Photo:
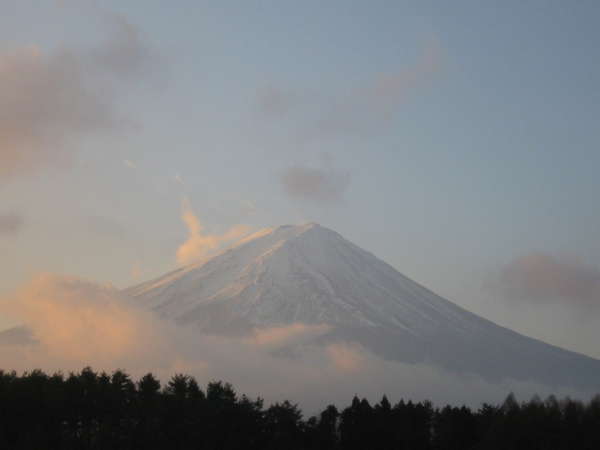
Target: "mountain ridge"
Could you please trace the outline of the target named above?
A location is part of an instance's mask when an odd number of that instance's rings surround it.
[[[563,385],[600,387],[600,360],[559,348],[520,334],[477,315],[447,300],[408,278],[371,253],[348,241],[336,232],[313,222],[297,226],[287,225],[258,232],[241,242],[211,257],[126,290],[140,304],[168,319],[211,333],[244,333],[256,328],[298,323],[331,325],[332,331],[318,338],[324,340],[341,339],[356,342],[386,358],[406,362],[430,362],[458,372],[476,373],[486,378],[511,378]]]

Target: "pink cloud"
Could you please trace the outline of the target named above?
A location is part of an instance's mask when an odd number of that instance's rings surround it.
[[[0,52],[0,178],[18,175],[44,166],[63,163],[69,160],[75,150],[75,145],[82,137],[121,129],[126,121],[116,113],[117,93],[125,86],[129,86],[134,77],[151,60],[151,54],[136,28],[118,15],[105,15],[109,30],[107,41],[96,47],[87,50],[67,48],[47,52],[36,46],[31,46]]]
[[[195,262],[210,254],[225,244],[237,241],[248,235],[251,231],[250,227],[243,225],[234,225],[222,234],[208,234],[204,232],[204,227],[201,222],[192,209],[188,199],[183,200],[182,219],[188,230],[188,237],[186,241],[178,247],[176,254],[177,262],[182,265]]]
[[[577,260],[564,257],[558,257],[539,252],[528,254],[513,260],[503,269],[501,281],[509,297],[517,297],[537,303],[560,303],[577,306],[592,307],[600,306],[600,269]]]

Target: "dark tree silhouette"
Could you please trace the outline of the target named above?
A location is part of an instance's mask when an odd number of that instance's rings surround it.
[[[259,449],[324,450],[383,449],[412,450],[542,450],[596,450],[600,448],[600,395],[585,403],[569,399],[559,400],[552,396],[544,400],[537,397],[521,404],[511,393],[501,405],[483,404],[477,411],[467,407],[447,406],[435,409],[430,402],[399,401],[393,407],[386,395],[372,407],[366,399],[353,398],[349,406],[340,411],[332,404],[318,414],[305,420],[297,405],[284,401],[265,408],[260,398],[254,400],[236,393],[231,385],[217,381],[209,383],[203,391],[194,378],[183,374],[176,374],[164,386],[150,373],[135,382],[124,371],[118,370],[111,374],[94,372],[89,366],[78,373],[48,375],[39,370],[22,373],[0,371],[0,450],[82,450],[169,449],[250,450]]]

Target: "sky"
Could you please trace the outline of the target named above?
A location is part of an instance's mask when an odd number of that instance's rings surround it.
[[[508,2],[348,1],[177,1],[0,0],[0,296],[33,284],[40,273],[60,274],[123,288],[160,275],[264,227],[315,221],[336,231],[435,292],[480,315],[533,337],[600,359],[600,236],[598,122],[600,115],[599,3],[551,1]],[[9,307],[0,312],[0,329],[17,321]]]

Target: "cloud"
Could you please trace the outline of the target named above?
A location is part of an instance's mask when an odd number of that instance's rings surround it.
[[[109,75],[121,78],[131,78],[137,82],[141,74],[152,65],[155,55],[149,46],[145,42],[139,29],[119,14],[103,11],[101,13],[105,23],[109,29],[109,37],[104,45],[91,49],[87,57],[87,62],[96,66]]]
[[[350,181],[350,175],[331,168],[327,169],[323,169],[311,167],[295,166],[286,169],[281,176],[281,182],[285,193],[291,197],[322,204],[333,204],[341,202]]]
[[[45,274],[38,277],[15,293],[5,307],[12,315],[22,319],[32,331],[33,339],[41,343],[41,350],[50,357],[68,361],[77,360],[84,361],[92,356],[95,360],[107,364],[116,361],[125,361],[124,357],[139,350],[138,345],[153,335],[152,327],[153,319],[149,314],[138,311],[128,305],[115,288],[108,286],[102,286],[72,277],[60,277],[55,275]]]
[[[520,299],[538,304],[561,304],[589,308],[595,308],[600,306],[600,269],[576,260],[571,260],[565,257],[558,257],[543,253],[531,253],[515,259],[503,268],[501,276],[501,286],[508,298]]]
[[[123,159],[123,164],[127,167],[131,169],[136,169],[137,167],[137,165],[133,162],[131,160],[125,159],[124,161]]]
[[[417,62],[412,66],[387,74],[380,74],[368,85],[358,87],[340,96],[327,108],[325,112],[317,121],[313,128],[306,131],[307,138],[323,138],[340,135],[362,135],[369,134],[388,124],[396,111],[418,87],[427,81],[440,70],[442,61],[439,43],[435,40],[431,40],[424,49]]]
[[[295,137],[301,141],[318,140],[341,136],[370,135],[389,124],[394,114],[418,88],[429,81],[441,70],[443,61],[441,46],[436,38],[432,38],[427,42],[417,60],[412,66],[403,67],[394,72],[378,74],[365,84],[352,87],[345,91],[338,89],[317,93],[305,91],[279,88],[271,85],[258,90],[257,101],[259,109],[266,117],[277,118],[297,114],[294,118],[296,123],[303,123],[298,131],[300,135]],[[312,117],[307,122],[301,115]]]
[[[17,214],[13,213],[7,214],[0,214],[0,235],[12,235],[17,234],[21,230],[24,225],[23,217]]]
[[[442,54],[439,42],[435,39],[431,39],[426,45],[415,65],[400,70],[394,73],[380,75],[373,85],[368,87],[365,92],[373,104],[385,111],[395,107],[400,103],[406,99],[406,95],[425,81],[431,76],[439,72],[442,66]]]
[[[99,370],[124,369],[137,378],[151,370],[164,381],[177,372],[186,372],[196,377],[201,384],[216,379],[232,382],[237,389],[252,396],[261,395],[269,402],[291,399],[310,412],[333,402],[339,405],[347,404],[355,393],[377,401],[385,393],[394,401],[402,397],[417,400],[429,399],[439,403],[464,403],[476,405],[483,401],[500,401],[512,390],[522,398],[534,393],[583,396],[589,394],[510,380],[493,384],[473,375],[452,373],[431,365],[399,363],[382,359],[352,341],[322,343],[320,339],[326,328],[322,326],[302,324],[283,325],[258,329],[246,336],[228,337],[201,334],[192,327],[183,327],[161,320],[121,292],[111,287],[72,277],[42,275],[23,286],[0,303],[0,311],[13,313],[20,318],[25,326],[8,332],[0,332],[0,357],[3,369],[23,371],[38,368],[48,371],[71,371],[89,365]],[[289,353],[281,352],[282,346],[292,346],[296,351]]]
[[[87,50],[68,48],[47,52],[36,46],[31,46],[0,52],[0,179],[17,176],[47,165],[59,164],[69,160],[79,139],[92,135],[122,130],[127,121],[116,112],[117,97],[124,87],[138,83],[142,70],[150,63],[151,53],[136,28],[120,16],[104,14],[104,18],[109,32],[107,40],[99,46]]]
[[[277,326],[266,328],[260,328],[254,329],[251,336],[246,339],[246,341],[264,348],[275,349],[291,345],[295,345],[312,340],[317,337],[321,336],[331,330],[330,326],[323,324],[317,325],[313,325],[301,323],[293,323],[293,324]]]
[[[245,225],[235,225],[223,234],[205,234],[203,225],[193,211],[188,200],[184,198],[183,205],[182,218],[188,230],[188,239],[177,249],[176,256],[178,264],[188,264],[197,261],[218,249],[224,244],[239,240],[250,233],[250,228]]]
[[[345,372],[354,372],[364,368],[366,361],[364,357],[365,351],[361,347],[354,345],[354,346],[343,343],[335,343],[327,346],[327,351],[334,366],[338,369]]]
[[[15,346],[26,346],[39,343],[33,337],[31,332],[29,328],[22,326],[15,326],[17,327],[10,328],[6,330],[0,331],[0,346],[12,345]]]

